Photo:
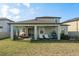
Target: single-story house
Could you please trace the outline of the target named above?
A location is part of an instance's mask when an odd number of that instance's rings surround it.
[[[0,39],[5,38],[10,36],[10,27],[9,23],[11,22],[15,22],[11,20],[10,20],[7,18],[1,17],[0,20]]]
[[[62,23],[69,25],[68,28],[68,32],[69,36],[76,37],[74,36],[78,36],[79,38],[79,17],[74,18],[69,20],[67,20]]]
[[[11,27],[11,39],[14,39],[15,37],[19,37],[21,33],[25,33],[25,35],[23,36],[28,37],[35,39],[35,40],[39,39],[43,38],[41,39],[48,38],[52,38],[60,40],[61,32],[65,32],[63,33],[68,34],[68,30],[67,29],[68,25],[60,23],[60,21],[61,17],[55,17],[46,16],[42,17],[37,17],[34,19],[27,20],[16,22],[12,22],[10,23]],[[55,35],[52,34],[53,32],[54,34]]]

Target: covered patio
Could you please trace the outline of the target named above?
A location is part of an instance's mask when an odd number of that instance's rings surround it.
[[[41,39],[55,39],[60,40],[60,35],[61,31],[60,28],[60,24],[51,24],[53,23],[49,24],[18,24],[14,23],[16,24],[11,24],[11,39],[14,39],[12,40],[19,38],[21,33],[24,32],[25,33],[24,38],[30,38],[34,40]],[[53,34],[54,34],[54,35],[53,36]],[[18,38],[15,38],[16,37]]]

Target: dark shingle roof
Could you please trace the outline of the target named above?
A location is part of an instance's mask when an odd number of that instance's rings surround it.
[[[78,21],[79,19],[79,17],[74,18],[69,20],[67,20],[61,23],[73,22],[74,21]]]
[[[17,22],[15,23],[53,23],[50,21],[43,20],[39,20],[31,19],[33,20],[28,20]]]
[[[27,20],[16,22],[14,23],[53,23],[53,22],[46,20],[38,20],[38,18],[59,18],[60,20],[60,17],[54,17],[48,16],[45,16],[41,17],[37,17],[34,19]]]
[[[47,21],[46,20],[36,20],[38,17],[36,17],[36,19],[24,20],[24,21],[15,22],[14,23],[13,22],[9,24],[60,24],[61,26],[68,26],[69,25],[63,24],[63,23],[53,23],[53,22],[47,20]],[[40,17],[40,18],[49,18],[49,17]],[[58,17],[60,19],[60,17]],[[52,17],[52,18],[54,18]],[[51,18],[51,17],[50,17]]]
[[[53,23],[51,21],[39,20],[28,20],[24,21],[14,22],[15,23],[27,23],[28,24],[29,23],[34,24],[35,23],[36,24],[41,23],[39,24],[45,23],[49,23],[47,24]]]

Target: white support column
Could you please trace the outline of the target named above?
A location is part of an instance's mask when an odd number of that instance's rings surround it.
[[[13,26],[11,24],[11,35],[10,33],[11,37],[12,41],[13,39],[13,34],[14,36],[13,31]]]
[[[34,26],[34,39],[37,40],[37,26]]]
[[[61,33],[61,29],[59,24],[58,26],[58,40],[60,40]]]

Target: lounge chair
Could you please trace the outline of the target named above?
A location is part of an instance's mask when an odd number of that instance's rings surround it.
[[[39,39],[43,39],[43,37],[44,39],[43,34],[39,34]]]
[[[49,39],[49,38],[48,34],[44,34],[45,39]]]

